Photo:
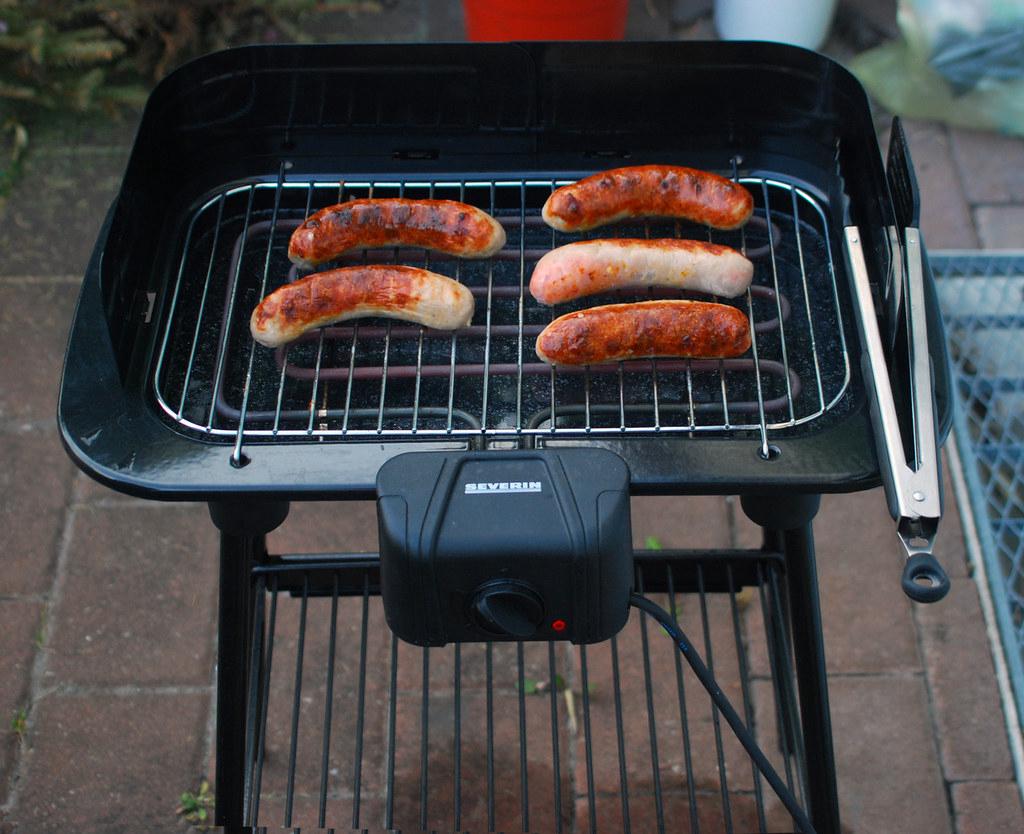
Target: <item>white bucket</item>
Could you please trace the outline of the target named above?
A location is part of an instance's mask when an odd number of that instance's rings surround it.
[[[782,42],[810,49],[818,49],[826,39],[835,9],[836,0],[715,0],[715,25],[720,36],[725,40],[761,40]]]

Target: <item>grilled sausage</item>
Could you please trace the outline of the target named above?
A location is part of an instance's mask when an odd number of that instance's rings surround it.
[[[619,168],[599,173],[553,191],[541,211],[544,222],[558,230],[568,232],[584,231],[631,217],[664,217],[690,220],[719,229],[735,229],[745,224],[753,212],[753,199],[749,191],[741,185],[714,174],[680,166],[647,165]]]
[[[531,294],[542,304],[552,305],[607,291],[655,286],[698,291],[734,298],[747,290],[753,277],[753,264],[737,251],[728,247],[700,241],[669,239],[636,240],[622,239],[604,239],[571,243],[548,252],[536,264],[529,285]]]
[[[290,238],[288,255],[291,261],[301,266],[312,267],[331,260],[351,249],[406,245],[425,248],[465,258],[484,258],[492,256],[504,246],[506,237],[503,227],[492,217],[478,208],[454,200],[356,199],[319,210],[295,230]]]
[[[308,275],[279,288],[263,299],[251,314],[250,327],[253,338],[264,346],[275,347],[294,340],[307,331],[347,319],[366,316],[378,316],[414,322],[434,329],[451,330],[468,325],[474,313],[474,298],[466,287],[444,276],[414,267],[386,265],[346,267]]]
[[[536,353],[543,362],[556,365],[583,365],[652,357],[723,358],[739,356],[750,347],[751,337],[746,315],[736,308],[720,304],[681,300],[658,300],[628,304],[618,304],[595,307],[561,316],[549,324],[537,338]]]

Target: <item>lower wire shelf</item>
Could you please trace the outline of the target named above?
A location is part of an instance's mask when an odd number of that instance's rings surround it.
[[[254,570],[256,597],[248,704],[245,819],[253,827],[375,831],[702,832],[796,831],[796,826],[659,624],[634,609],[624,630],[611,641],[581,648],[564,642],[467,644],[425,649],[399,641],[387,628],[380,603],[376,560],[368,556],[276,558]],[[805,762],[793,670],[781,556],[755,551],[716,552],[650,551],[638,554],[636,588],[673,611],[777,771],[804,805]]]

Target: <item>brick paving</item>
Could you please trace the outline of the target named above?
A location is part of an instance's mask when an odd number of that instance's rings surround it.
[[[174,812],[180,795],[210,772],[217,541],[203,507],[145,503],[110,492],[77,472],[60,449],[54,417],[61,359],[80,275],[123,169],[134,125],[70,122],[38,132],[24,181],[0,210],[0,352],[7,358],[0,373],[0,454],[4,460],[0,514],[7,537],[0,590],[0,832],[186,830]],[[880,492],[825,499],[816,529],[842,815],[848,831],[973,832],[1024,830],[1024,814],[1011,767],[987,638],[949,489],[940,553],[955,583],[950,598],[938,606],[912,606],[898,590],[899,554]],[[922,224],[930,248],[1023,246],[1023,141],[925,123],[907,125],[924,201]],[[637,544],[652,535],[666,546],[757,546],[756,532],[731,498],[637,499],[633,518]],[[288,522],[269,538],[273,550],[375,549],[375,518],[371,503],[294,507]],[[371,609],[361,824],[381,821],[387,661],[390,643],[377,606]],[[418,823],[420,649],[403,646],[399,657],[400,702],[397,719],[416,743],[401,750],[395,770],[415,784],[396,804],[396,822]],[[331,775],[347,785],[353,767],[346,740],[353,733],[354,657],[343,648],[337,657]],[[545,751],[537,745],[529,753],[533,829],[549,829],[555,813],[589,815],[587,803],[565,777],[561,810],[556,808]],[[386,28],[393,40],[459,39],[462,27],[457,13],[427,14],[423,3],[401,0]],[[318,815],[319,725],[303,718],[294,820],[315,825]],[[760,606],[756,598],[742,611],[759,726],[771,727]],[[304,716],[322,715],[327,628],[322,618],[308,631],[303,672]],[[297,603],[281,600],[277,667],[272,681],[271,705],[287,705],[293,684]],[[282,820],[289,734],[268,737],[266,819]],[[643,776],[647,725],[641,686],[622,690],[632,774]],[[503,689],[496,697],[498,741],[516,739],[514,657],[503,647],[494,651]],[[595,762],[598,816],[604,825],[621,815],[614,741]],[[452,658],[435,651],[430,666],[431,726],[444,728],[450,705]],[[466,726],[479,728],[485,720],[478,647],[465,648],[463,694]],[[467,784],[463,825],[484,828],[483,760],[478,747],[462,763]],[[733,821],[751,820],[749,763],[726,743]],[[680,754],[672,751],[664,773],[670,830],[688,831],[683,782],[672,781]],[[431,823],[442,825],[452,806],[452,779],[433,767]],[[695,751],[713,746],[710,713],[696,695],[688,710]],[[633,4],[630,33],[660,36],[665,25],[654,4]],[[717,639],[713,646],[726,691],[739,700],[734,681],[735,646]],[[698,804],[702,832],[722,826],[722,799],[709,791]],[[530,738],[551,734],[545,698],[528,702]],[[635,830],[651,830],[652,799],[643,791],[630,798]],[[343,603],[341,647],[357,642],[359,600]],[[606,730],[615,717],[608,691],[593,695],[593,724]],[[560,744],[580,776],[579,737],[571,739],[562,702]],[[328,797],[328,819],[349,820],[354,799],[341,791]],[[500,781],[498,803],[518,823],[518,784]],[[658,716],[660,741],[678,751],[678,727],[664,710]],[[715,761],[702,754],[694,769],[697,785],[717,779]],[[374,38],[383,29],[374,17],[353,22],[352,37]],[[619,656],[630,681],[643,674],[633,651]],[[588,654],[595,674],[609,666],[607,646]],[[729,610],[711,604],[710,619],[731,628]],[[542,678],[546,659],[527,656],[529,675]],[[666,642],[653,642],[656,663],[671,663]],[[450,755],[439,729],[430,757]],[[768,818],[786,825],[777,803],[768,802]],[[625,646],[637,641],[635,622],[621,638]],[[37,234],[58,219],[61,235]],[[518,760],[502,764],[518,780]],[[674,703],[674,684],[658,694]]]

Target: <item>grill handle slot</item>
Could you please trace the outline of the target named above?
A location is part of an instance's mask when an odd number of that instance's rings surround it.
[[[861,365],[869,393],[876,448],[890,513],[897,522],[897,531],[907,554],[901,585],[910,598],[919,602],[934,602],[944,597],[949,589],[949,579],[932,553],[941,513],[941,491],[932,368],[928,348],[922,244],[919,229],[906,227],[904,234],[905,292],[904,312],[909,340],[910,358],[908,379],[913,437],[911,447],[904,445],[878,323],[878,318],[858,227],[851,226],[844,228],[844,247],[853,287],[862,346]],[[913,448],[912,459],[908,461],[904,449]]]

